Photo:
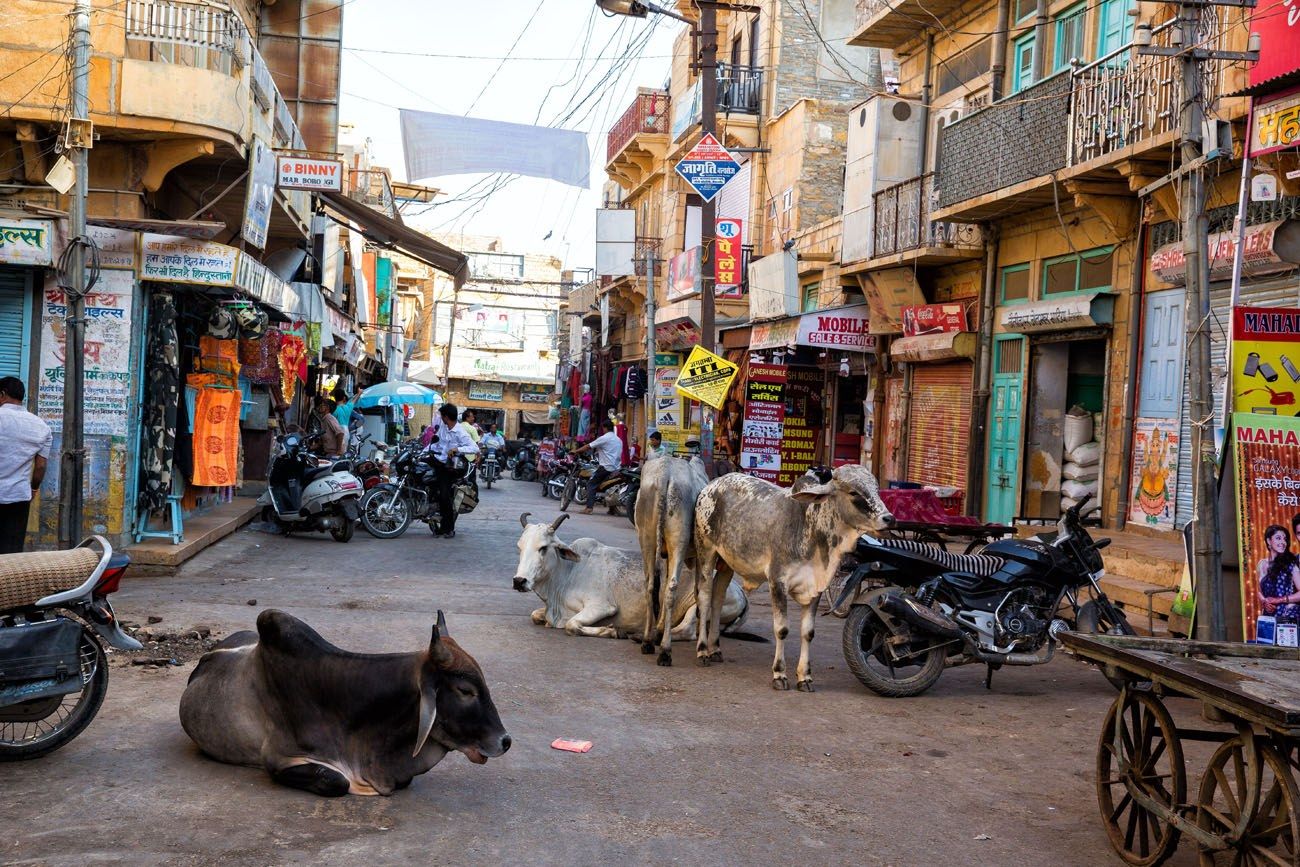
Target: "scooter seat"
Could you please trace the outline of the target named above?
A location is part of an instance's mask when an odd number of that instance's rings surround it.
[[[71,550],[0,555],[0,610],[30,606],[46,596],[78,587],[86,581],[96,569],[101,558],[100,554],[88,547],[78,547]]]
[[[315,468],[307,471],[303,479],[303,487],[324,476],[331,475],[334,471],[333,466],[324,466]]]
[[[974,554],[958,554],[947,551],[944,547],[922,542],[899,540],[890,540],[883,543],[890,548],[906,551],[923,556],[943,566],[948,570],[971,573],[983,577],[991,576],[1002,568],[1005,563],[1003,558],[990,555]]]

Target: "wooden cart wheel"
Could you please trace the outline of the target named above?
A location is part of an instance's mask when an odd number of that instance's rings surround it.
[[[1217,749],[1201,779],[1198,797],[1198,826],[1212,833],[1226,837],[1232,845],[1227,851],[1200,850],[1200,864],[1205,867],[1221,864],[1296,867],[1300,864],[1300,851],[1295,844],[1300,837],[1300,823],[1296,811],[1300,803],[1300,795],[1286,759],[1261,739],[1255,739],[1259,755],[1258,780],[1249,760],[1244,740],[1239,736],[1226,741]]]
[[[1168,820],[1186,799],[1186,780],[1181,743],[1172,719],[1160,700],[1150,693],[1124,689],[1111,706],[1102,728],[1097,759],[1097,795],[1104,826],[1113,847],[1123,860],[1138,867],[1152,867],[1165,861],[1177,847],[1180,833]],[[1168,810],[1170,815],[1155,813],[1132,796],[1135,790]]]

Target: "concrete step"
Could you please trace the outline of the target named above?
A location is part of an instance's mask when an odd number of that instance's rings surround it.
[[[230,502],[222,504],[205,513],[185,520],[183,530],[183,541],[178,546],[163,538],[150,538],[126,548],[133,561],[132,573],[142,575],[171,573],[180,565],[214,543],[231,534],[255,518],[261,510],[253,498],[237,497]]]

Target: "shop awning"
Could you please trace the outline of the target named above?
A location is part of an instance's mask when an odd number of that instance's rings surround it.
[[[389,248],[395,248],[410,256],[452,276],[459,287],[468,276],[468,260],[465,255],[375,210],[340,193],[329,191],[323,191],[318,194],[328,207],[338,212],[359,228],[364,236],[373,242]]]
[[[962,331],[919,335],[894,339],[890,346],[890,356],[897,360],[907,362],[932,362],[974,357],[977,344],[977,336],[974,332]]]

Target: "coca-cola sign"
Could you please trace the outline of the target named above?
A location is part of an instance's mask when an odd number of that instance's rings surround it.
[[[903,332],[906,337],[937,333],[959,332],[968,330],[964,306],[960,304],[929,304],[927,305],[911,305],[903,307]]]

